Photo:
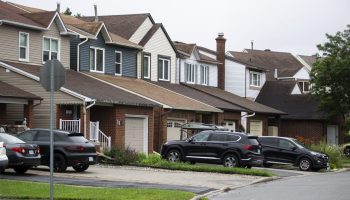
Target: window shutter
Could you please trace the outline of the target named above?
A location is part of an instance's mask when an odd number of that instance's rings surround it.
[[[188,68],[188,64],[186,62],[184,65],[184,80],[183,78],[184,82],[187,82],[188,81],[187,78],[188,71],[187,73]]]

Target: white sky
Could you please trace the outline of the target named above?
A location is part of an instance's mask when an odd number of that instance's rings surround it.
[[[317,51],[316,45],[327,41],[324,33],[334,34],[338,31],[343,31],[350,22],[350,0],[170,0],[50,0],[9,0],[13,2],[49,10],[55,10],[57,1],[61,2],[61,11],[69,7],[74,14],[79,13],[85,16],[89,16],[94,15],[93,4],[98,4],[98,14],[103,15],[145,13],[150,13],[157,23],[163,23],[172,40],[190,43],[195,43],[208,48],[215,49],[215,38],[219,32],[224,32],[227,39],[226,50],[240,51],[246,48],[250,48],[250,42],[254,39],[254,49],[270,49],[274,51],[284,51],[296,54],[309,55],[316,53]]]

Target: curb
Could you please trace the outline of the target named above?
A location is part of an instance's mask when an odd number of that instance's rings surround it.
[[[194,196],[191,200],[200,200],[202,198],[216,195],[217,194],[226,192],[240,188],[255,184],[269,182],[275,180],[282,179],[279,177],[276,176],[272,177],[268,177],[260,178],[250,183],[240,186],[231,187],[227,187],[212,191],[199,195]]]

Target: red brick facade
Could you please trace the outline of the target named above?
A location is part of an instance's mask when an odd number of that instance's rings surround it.
[[[228,121],[235,121],[236,123],[236,131],[238,131],[239,126],[241,123],[241,113],[239,112],[234,112],[226,111],[222,113],[219,113],[215,114],[215,124],[220,125],[222,125],[223,122],[227,120]]]
[[[34,124],[33,119],[34,119],[33,106],[33,101],[28,101],[28,104],[26,105],[24,105],[24,118],[26,118],[26,126],[30,128],[33,128],[33,122]]]

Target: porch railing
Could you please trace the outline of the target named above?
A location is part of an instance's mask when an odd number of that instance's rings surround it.
[[[98,121],[96,122],[90,122],[90,140],[95,142],[99,142],[100,144],[101,151],[110,150],[111,148],[111,137],[103,133],[99,128],[99,123]]]
[[[67,131],[72,132],[80,133],[81,131],[80,126],[81,128],[80,123],[80,119],[76,120],[64,120],[60,119],[59,125],[59,129]]]

